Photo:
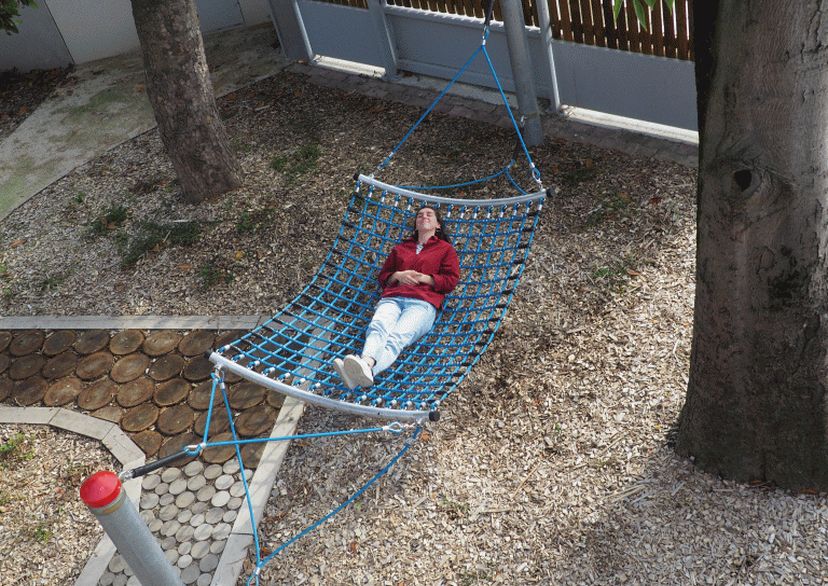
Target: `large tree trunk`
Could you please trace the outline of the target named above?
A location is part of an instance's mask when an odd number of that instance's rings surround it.
[[[142,50],[147,80],[147,93],[153,108],[163,143],[177,173],[185,198],[193,202],[226,192],[241,184],[239,167],[229,147],[226,133],[219,117],[208,69],[194,0],[132,0],[133,14]]]
[[[809,0],[704,0],[695,13],[700,132],[696,300],[690,377],[686,403],[681,413],[677,443],[679,453],[692,456],[699,467],[738,481],[760,480],[791,488],[828,488],[828,452],[826,394],[828,379],[828,209],[828,2]]]

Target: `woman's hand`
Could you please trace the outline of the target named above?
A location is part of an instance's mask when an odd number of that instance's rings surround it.
[[[396,281],[403,285],[416,285],[420,283],[420,277],[422,274],[416,271],[412,270],[406,270],[404,271],[398,271],[393,274],[391,278],[392,281]]]

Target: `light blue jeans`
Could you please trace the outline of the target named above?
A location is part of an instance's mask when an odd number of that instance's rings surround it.
[[[401,297],[388,297],[380,300],[376,307],[372,320],[367,328],[365,344],[362,353],[363,358],[372,358],[375,362],[372,371],[376,375],[388,368],[397,358],[404,348],[414,343],[431,329],[436,318],[436,310],[434,306],[423,300]]]

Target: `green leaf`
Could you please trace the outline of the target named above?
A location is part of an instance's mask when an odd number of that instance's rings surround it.
[[[656,2],[660,0],[645,0],[645,1],[647,5],[650,9],[654,9],[655,7]]]
[[[620,13],[621,9],[623,6],[623,0],[614,0],[613,11],[614,20],[617,21],[619,13]]]
[[[647,20],[646,13],[644,7],[641,3],[641,0],[633,0],[634,7],[636,14],[638,20],[643,30],[647,30]]]
[[[670,13],[672,14],[674,9],[675,1],[676,0],[665,0],[665,2],[667,5]]]

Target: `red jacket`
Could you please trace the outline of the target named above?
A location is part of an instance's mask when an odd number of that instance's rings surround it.
[[[455,288],[459,280],[459,260],[456,252],[451,244],[433,235],[425,244],[420,254],[416,254],[417,240],[413,238],[407,239],[394,247],[385,262],[378,276],[380,284],[383,289],[382,297],[407,297],[427,301],[439,309],[445,296]],[[434,279],[434,285],[421,284],[415,285],[387,284],[388,280],[395,271],[413,270],[429,275]]]

